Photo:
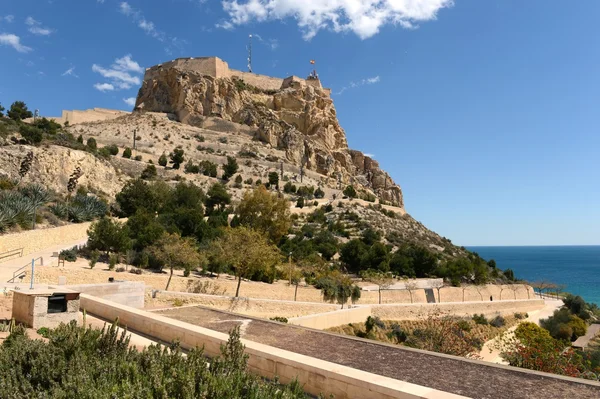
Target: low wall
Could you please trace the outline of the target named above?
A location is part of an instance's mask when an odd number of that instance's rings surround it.
[[[115,282],[117,283],[93,284],[71,285],[63,286],[78,293],[90,295],[117,303],[135,308],[144,308],[145,302],[145,282]],[[56,286],[52,288],[60,288],[60,286]]]
[[[288,319],[288,323],[295,325],[322,330],[351,323],[357,323],[364,322],[372,314],[372,310],[370,306],[365,306],[363,307],[359,307],[318,314]]]
[[[289,383],[296,379],[308,393],[316,396],[320,394],[333,395],[338,399],[380,398],[385,399],[397,398],[408,399],[418,398],[429,399],[451,399],[464,397],[354,369],[265,345],[250,341],[242,340],[245,347],[245,353],[249,356],[248,365],[251,371],[269,379],[277,377],[283,383]],[[119,319],[119,324],[132,330],[166,342],[179,340],[183,348],[203,347],[208,356],[220,356],[220,346],[227,342],[229,336],[225,334],[112,302],[92,296],[81,294],[81,308],[93,315],[110,320]]]
[[[166,291],[158,291],[155,298],[162,301],[166,300],[170,301],[178,299],[185,303],[201,305],[215,309],[224,310],[259,317],[270,318],[276,316],[290,318],[318,313],[322,313],[336,310],[340,308],[338,305],[307,302],[281,301],[264,299],[244,298],[237,298],[226,296],[222,296]]]
[[[59,245],[63,243],[67,243],[85,239],[87,236],[87,230],[92,222],[85,222],[87,223],[73,224],[46,229],[30,230],[13,234],[0,235],[0,253],[22,247],[24,256],[31,253],[38,252],[47,248]]]
[[[457,316],[471,316],[476,313],[486,315],[484,316],[507,315],[518,313],[524,313],[542,309],[545,301],[538,299],[530,300],[514,300],[487,302],[466,302],[450,303],[428,304],[393,304],[371,305],[372,314],[386,320],[412,320],[419,319],[433,311],[439,311]]]

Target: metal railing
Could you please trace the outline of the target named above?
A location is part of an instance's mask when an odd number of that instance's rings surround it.
[[[13,277],[6,282],[10,283],[14,283],[15,279],[25,275],[26,273],[26,269],[30,267],[31,267],[31,262],[30,262],[13,272]],[[43,265],[43,257],[39,257],[33,260],[34,264],[39,260],[41,260],[41,265]]]
[[[24,248],[20,248],[12,250],[11,250],[1,253],[0,254],[0,259],[2,259],[17,255],[19,255],[19,257],[22,257],[23,255]]]

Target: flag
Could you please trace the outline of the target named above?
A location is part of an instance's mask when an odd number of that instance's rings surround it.
[[[313,65],[315,64],[315,60],[310,60],[310,64],[314,64]]]

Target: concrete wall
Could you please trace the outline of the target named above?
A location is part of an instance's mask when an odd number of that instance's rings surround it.
[[[144,308],[145,302],[145,282],[114,282],[116,283],[94,284],[70,285],[64,286],[70,290],[112,301],[116,303],[129,306],[135,308]],[[61,288],[56,286],[52,288]]]
[[[19,248],[24,248],[23,253],[24,256],[31,253],[40,251],[50,247],[57,246],[63,243],[74,242],[78,240],[83,240],[87,238],[87,230],[92,222],[85,222],[87,223],[73,224],[53,228],[23,231],[19,233],[0,235],[0,253]],[[49,264],[50,259],[44,259],[45,265]]]
[[[282,383],[288,383],[296,379],[303,386],[305,391],[316,396],[322,393],[326,395],[333,394],[336,399],[357,399],[361,398],[386,399],[396,398],[409,399],[455,399],[463,397],[354,369],[250,341],[242,340],[246,353],[249,357],[249,370],[271,380],[277,376]],[[217,357],[220,353],[220,346],[227,342],[228,335],[151,313],[83,294],[81,298],[81,307],[91,314],[109,320],[119,319],[119,324],[132,330],[166,342],[178,339],[184,348],[204,347],[205,354]]]
[[[52,293],[41,295],[32,294],[30,291],[24,292],[14,291],[13,298],[12,317],[17,323],[21,323],[29,327],[36,329],[43,327],[52,328],[56,328],[62,323],[68,323],[73,320],[78,320],[79,312],[80,300],[77,295],[74,299],[67,300],[67,312],[48,314],[48,298]]]
[[[363,307],[359,307],[318,314],[288,319],[288,323],[295,325],[322,330],[351,323],[357,323],[364,322],[371,315],[372,311],[370,306],[365,306]]]
[[[487,302],[442,303],[436,304],[393,304],[371,305],[372,314],[386,320],[415,320],[427,316],[430,312],[437,311],[458,316],[471,316],[476,313],[478,314],[482,313],[486,316],[504,315],[508,315],[516,313],[524,313],[542,309],[545,301],[538,299],[531,300],[514,300]]]
[[[163,300],[173,300],[177,299],[181,300],[185,303],[201,305],[216,309],[267,318],[276,316],[290,318],[306,315],[327,312],[336,310],[341,307],[332,304],[305,302],[269,300],[265,299],[243,298],[237,298],[226,296],[222,296],[164,291],[160,291],[156,293],[156,298]]]

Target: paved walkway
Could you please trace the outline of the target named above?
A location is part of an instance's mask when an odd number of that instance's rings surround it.
[[[593,324],[588,327],[586,335],[583,336],[578,338],[572,345],[574,347],[585,349],[588,345],[590,341],[596,337],[600,332],[600,324]]]
[[[27,265],[31,266],[31,260],[41,258],[43,259],[43,267],[50,267],[58,265],[58,258],[51,255],[55,252],[60,252],[61,250],[71,248],[76,245],[82,245],[87,242],[87,238],[69,242],[55,246],[46,248],[44,250],[37,252],[28,254],[22,257],[10,259],[2,262],[0,262],[0,288],[8,287],[11,288],[16,286],[22,288],[28,288],[30,283],[29,281],[25,282],[26,281],[21,282],[18,278],[15,284],[8,283],[8,280],[12,279],[14,272]],[[41,264],[40,260],[36,260],[35,266],[39,268]]]

